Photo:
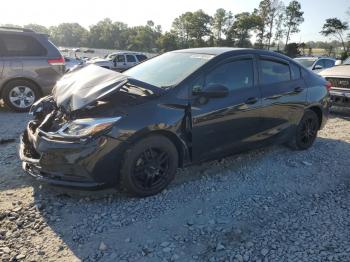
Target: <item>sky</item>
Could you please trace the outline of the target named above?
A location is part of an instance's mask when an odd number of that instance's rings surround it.
[[[232,11],[235,14],[246,11],[250,12],[259,5],[260,0],[176,0],[172,1],[168,0],[101,0],[97,1],[91,0],[62,0],[58,1],[42,0],[2,0],[0,10],[0,24],[13,24],[22,25],[30,23],[34,23],[41,24],[46,26],[57,25],[63,22],[76,22],[87,28],[91,25],[107,17],[111,18],[114,21],[122,21],[130,26],[143,25],[149,20],[153,20],[156,24],[160,24],[164,31],[169,30],[174,19],[186,11],[195,11],[202,8],[206,13],[213,15],[216,9],[221,8]],[[304,14],[305,21],[300,28],[301,32],[292,36],[292,41],[300,42],[324,40],[331,40],[333,39],[323,37],[319,34],[326,19],[332,17],[337,17],[350,22],[350,17],[346,15],[346,11],[350,6],[350,0],[300,0]],[[283,0],[284,4],[288,4],[289,0]]]

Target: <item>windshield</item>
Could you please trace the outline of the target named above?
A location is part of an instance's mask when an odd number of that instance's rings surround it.
[[[214,57],[213,55],[203,54],[187,53],[173,52],[169,52],[149,60],[134,67],[124,72],[124,74],[133,78],[150,84],[155,86],[164,88],[176,85],[183,80],[197,69]]]
[[[316,60],[317,59],[307,58],[296,58],[295,61],[307,68],[312,66]]]
[[[350,65],[350,57],[346,59],[343,63],[345,65]]]

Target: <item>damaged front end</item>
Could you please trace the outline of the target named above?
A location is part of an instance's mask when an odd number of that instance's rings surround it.
[[[157,88],[141,82],[136,81],[116,72],[92,65],[63,77],[54,88],[53,95],[42,98],[33,105],[30,112],[33,116],[21,138],[20,155],[24,170],[31,175],[41,180],[57,185],[93,188],[108,184],[116,184],[117,176],[111,176],[119,171],[119,165],[121,154],[125,147],[124,142],[109,135],[113,126],[125,116],[125,108],[137,104],[142,103],[159,95]]]

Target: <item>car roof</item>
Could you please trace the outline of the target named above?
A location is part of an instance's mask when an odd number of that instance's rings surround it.
[[[48,35],[44,33],[37,32],[33,30],[29,29],[23,28],[12,27],[0,26],[0,33],[12,34],[21,35],[35,35],[44,36],[48,37]]]
[[[305,56],[303,57],[297,57],[294,59],[304,59],[315,60],[315,61],[319,59],[324,59],[337,60],[331,57],[323,57],[309,56]]]
[[[228,55],[238,55],[243,54],[243,55],[247,53],[260,55],[271,56],[282,59],[290,61],[294,60],[287,56],[277,52],[266,50],[260,49],[246,48],[242,48],[220,47],[208,47],[206,48],[194,48],[171,51],[173,52],[184,53],[188,53],[205,54],[217,56]]]
[[[139,55],[143,55],[142,53],[129,51],[118,51],[116,52],[111,53],[108,55],[126,54]]]
[[[253,50],[255,49],[243,48],[239,48],[221,47],[209,47],[205,48],[193,48],[177,50],[176,50],[172,52],[191,53],[205,54],[212,55],[220,55],[229,52],[243,50]]]

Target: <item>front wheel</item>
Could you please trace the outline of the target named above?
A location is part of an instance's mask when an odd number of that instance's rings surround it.
[[[310,110],[306,110],[298,126],[297,125],[296,131],[290,142],[287,144],[292,148],[298,150],[305,150],[311,147],[316,139],[317,135],[320,125],[318,117],[314,111]]]
[[[121,170],[121,186],[129,193],[136,196],[144,197],[156,194],[162,191],[174,178],[176,170],[178,166],[178,153],[176,148],[170,140],[163,136],[157,135],[153,135],[140,140],[133,145],[125,152],[124,159]]]

